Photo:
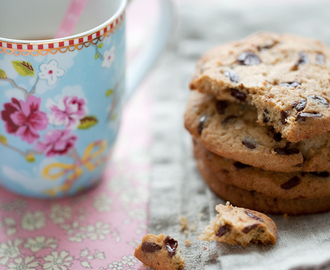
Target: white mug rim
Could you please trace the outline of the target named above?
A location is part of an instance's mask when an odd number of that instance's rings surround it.
[[[0,37],[0,41],[10,43],[31,44],[53,43],[64,41],[70,39],[74,39],[92,34],[102,29],[108,25],[117,18],[123,13],[125,9],[127,4],[127,0],[120,0],[121,2],[119,7],[113,16],[112,16],[107,20],[101,24],[89,30],[84,31],[77,34],[63,37],[59,38],[40,40],[34,40],[14,39]]]

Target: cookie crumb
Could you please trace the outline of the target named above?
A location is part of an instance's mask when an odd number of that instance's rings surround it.
[[[189,227],[190,232],[191,231],[195,231],[197,228],[198,223],[196,220],[193,225]]]
[[[286,219],[289,219],[289,215],[286,213],[282,216]]]
[[[186,247],[190,247],[191,243],[191,240],[185,240],[185,245]]]
[[[225,206],[220,204],[215,207],[218,214],[214,220],[204,229],[203,234],[198,237],[199,240],[206,241],[216,240],[216,241],[234,245],[240,245],[244,247],[251,243],[258,244],[263,244],[265,245],[270,244],[275,245],[277,238],[277,229],[274,221],[264,214],[259,212],[243,208],[235,207],[231,206],[227,203]]]
[[[198,228],[195,226],[190,226],[189,229],[190,231],[194,231]]]
[[[172,238],[168,235],[162,234],[158,235],[148,234],[142,238],[142,243],[138,245],[133,255],[145,265],[156,270],[175,270],[184,269],[185,262],[185,258],[182,258],[180,254],[182,249],[178,249],[178,242]]]
[[[184,231],[186,229],[188,225],[188,221],[187,221],[186,217],[182,216],[180,216],[180,220],[181,226],[180,231]]]

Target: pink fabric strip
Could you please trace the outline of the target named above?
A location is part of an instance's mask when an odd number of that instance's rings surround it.
[[[56,32],[55,38],[59,38],[69,36],[72,34],[75,27],[84,9],[88,2],[88,0],[71,0],[71,2],[65,14],[61,24],[58,29],[57,34]]]

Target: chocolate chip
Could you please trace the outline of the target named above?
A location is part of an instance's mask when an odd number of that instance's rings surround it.
[[[281,155],[285,155],[298,154],[299,152],[299,150],[295,148],[288,149],[286,148],[274,148],[274,152],[275,150],[276,154]]]
[[[329,105],[328,101],[324,98],[320,96],[314,95],[310,95],[307,97],[311,98],[324,105],[327,107],[329,107]]]
[[[269,113],[269,112],[266,108],[263,113],[263,121],[264,123],[268,123],[270,119],[268,115]]]
[[[273,138],[276,142],[280,142],[282,140],[281,133],[275,131],[274,127],[269,127],[269,131],[272,133],[273,137]]]
[[[227,117],[220,123],[224,124],[228,123],[230,120],[235,119],[238,117],[234,115],[231,115]]]
[[[258,217],[251,213],[245,210],[244,212],[250,217],[256,220],[263,222],[263,219],[259,217]]]
[[[225,225],[220,226],[219,230],[217,231],[216,236],[220,237],[231,231],[231,226],[229,224],[225,224]]]
[[[255,149],[256,147],[256,145],[252,142],[248,140],[243,140],[242,144],[246,146],[247,148],[251,149]]]
[[[292,142],[286,142],[285,149],[288,149],[290,147],[291,143]]]
[[[245,51],[247,52],[244,52],[240,55],[238,57],[238,61],[240,65],[248,65],[246,66],[252,65],[256,65],[261,63],[260,57],[255,54],[256,53],[249,51]]]
[[[162,249],[162,247],[154,243],[150,242],[143,242],[141,248],[143,252],[152,253],[153,253]]]
[[[307,104],[307,100],[303,98],[298,102],[294,102],[292,105],[292,108],[294,108],[298,111],[301,111],[305,109],[303,108],[305,108]]]
[[[310,174],[314,175],[314,176],[326,178],[330,176],[330,173],[326,171],[322,171],[320,172],[310,172]]]
[[[286,82],[277,84],[280,86],[287,87],[296,87],[300,85],[300,83],[296,81],[291,81],[293,82]]]
[[[246,234],[250,232],[252,230],[259,226],[259,224],[255,224],[247,226],[241,231]]]
[[[278,45],[278,41],[274,40],[272,43],[266,44],[262,46],[258,45],[257,47],[258,51],[261,51],[263,49],[270,49],[276,45],[277,43]]]
[[[228,102],[223,100],[218,100],[216,103],[216,107],[217,111],[220,115],[224,114],[226,109],[228,106]]]
[[[308,56],[306,52],[301,51],[299,54],[299,58],[297,62],[296,63],[297,66],[301,64],[309,64],[309,61]]]
[[[197,129],[198,130],[198,134],[201,135],[202,133],[203,128],[204,130],[204,124],[206,119],[206,115],[204,115],[200,118],[199,123]]]
[[[302,112],[298,113],[298,114],[296,118],[296,121],[306,121],[307,118],[321,118],[322,116],[322,114],[314,112],[315,113],[305,113]]]
[[[281,185],[281,188],[287,190],[291,189],[298,185],[300,182],[300,178],[296,176],[295,176],[289,180]]]
[[[236,168],[237,169],[242,169],[247,168],[252,166],[248,165],[247,165],[240,162],[236,162],[233,164]]]
[[[232,70],[227,70],[229,71],[225,71],[224,75],[225,73],[225,77],[226,75],[232,82],[236,83],[240,80],[239,79],[236,73]]]
[[[282,110],[281,113],[281,122],[282,124],[286,124],[286,118],[288,117],[288,113],[287,112]]]
[[[232,96],[239,100],[240,101],[244,102],[246,99],[246,95],[242,92],[238,91],[240,90],[234,89],[230,89],[231,93],[231,97]]]
[[[323,54],[319,53],[317,53],[316,58],[316,64],[321,65],[325,63],[325,56]]]
[[[164,243],[166,250],[167,248],[168,254],[171,258],[172,257],[176,254],[176,250],[178,246],[178,242],[172,238],[168,236],[166,236],[165,240],[164,238]]]

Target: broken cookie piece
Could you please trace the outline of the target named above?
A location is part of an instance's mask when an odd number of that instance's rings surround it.
[[[134,255],[136,258],[146,265],[156,270],[171,270],[184,269],[185,259],[180,256],[180,251],[176,248],[178,248],[178,242],[169,236],[164,234],[161,234],[157,236],[152,234],[148,234],[143,237],[142,242],[135,250]]]
[[[264,214],[259,212],[243,208],[233,207],[228,202],[225,206],[220,204],[216,206],[216,211],[219,213],[213,221],[204,229],[203,234],[198,237],[198,239],[205,241],[215,240],[233,245],[237,245],[246,246],[250,243],[259,244],[275,244],[277,239],[277,229],[274,221]]]

